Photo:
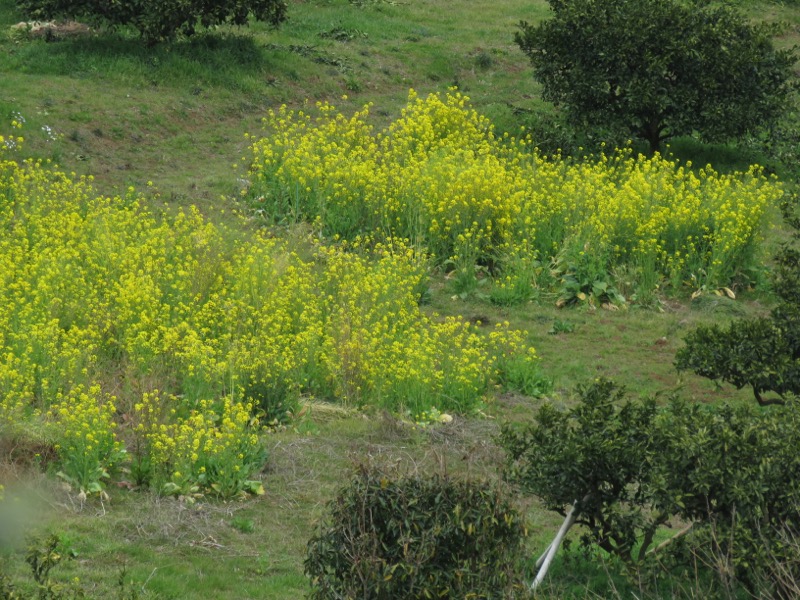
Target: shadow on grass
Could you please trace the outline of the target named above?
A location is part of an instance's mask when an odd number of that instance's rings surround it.
[[[621,565],[601,559],[597,556],[592,559],[576,545],[568,545],[557,556],[538,593],[544,598],[576,599],[591,598],[609,598],[630,597],[635,588],[623,574]],[[532,568],[529,579],[533,580],[535,573]]]
[[[738,584],[723,590],[720,574],[712,563],[694,564],[690,561],[683,564],[673,562],[667,557],[670,566],[653,563],[636,571],[628,571],[621,562],[593,545],[586,547],[573,543],[559,553],[535,597],[544,600],[570,600],[599,599],[620,600],[630,598],[646,600],[714,598],[737,599],[753,598],[744,588]],[[530,580],[535,575],[531,571]]]
[[[51,41],[32,40],[9,47],[4,71],[39,75],[84,78],[97,77],[158,86],[202,85],[226,88],[232,90],[250,91],[254,86],[263,86],[263,79],[275,62],[274,51],[259,45],[252,36],[236,33],[203,33],[186,40],[149,47],[134,34],[119,32]]]
[[[666,149],[662,149],[663,153],[682,162],[691,161],[695,168],[703,168],[710,163],[716,171],[723,173],[729,173],[737,171],[746,172],[752,164],[759,164],[765,167],[768,173],[772,173],[778,168],[776,164],[763,154],[752,148],[747,148],[742,145],[733,143],[706,143],[690,137],[679,137],[671,141]]]

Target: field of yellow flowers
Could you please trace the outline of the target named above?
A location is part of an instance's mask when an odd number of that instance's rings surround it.
[[[526,137],[496,136],[489,120],[470,107],[468,98],[457,91],[420,97],[412,90],[405,110],[388,128],[377,132],[368,124],[369,105],[349,117],[324,102],[305,112],[281,108],[264,119],[264,135],[251,137],[250,175],[253,183],[247,197],[252,206],[272,222],[305,221],[318,223],[325,234],[349,238],[366,233],[384,238],[402,238],[426,250],[467,289],[481,270],[494,278],[493,300],[501,304],[528,299],[536,287],[561,290],[563,302],[587,299],[617,302],[649,298],[658,287],[678,293],[729,286],[744,279],[748,270],[757,264],[759,243],[768,209],[784,194],[779,184],[755,167],[746,172],[723,176],[709,167],[697,170],[656,155],[650,159],[625,149],[581,161],[541,156]]]
[[[5,138],[0,141],[0,256],[0,426],[21,434],[41,436],[56,449],[61,477],[85,493],[102,492],[103,482],[123,468],[137,483],[184,496],[202,493],[229,497],[262,491],[251,475],[264,464],[263,427],[281,422],[296,409],[301,396],[417,414],[439,411],[469,412],[479,408],[493,385],[524,386],[537,371],[536,356],[521,334],[500,323],[487,334],[462,319],[423,315],[418,305],[426,280],[426,258],[405,242],[360,238],[344,243],[325,243],[309,235],[302,252],[267,234],[247,234],[208,222],[192,207],[170,216],[149,208],[131,187],[123,197],[98,197],[89,178],[74,178],[39,162],[14,160]]]
[[[375,133],[367,123],[368,106],[348,119],[328,104],[317,105],[318,116],[281,109],[266,119],[267,136],[254,140],[249,202],[272,221],[309,222],[299,243],[210,222],[192,207],[170,215],[152,208],[132,187],[116,198],[97,195],[90,178],[68,175],[39,162],[12,158],[23,139],[0,138],[0,425],[22,435],[40,436],[53,446],[62,478],[85,493],[102,493],[104,482],[123,469],[137,484],[184,496],[207,493],[227,498],[263,491],[252,476],[265,462],[262,432],[292,416],[303,397],[385,408],[414,416],[478,410],[495,385],[534,393],[541,381],[534,352],[522,333],[501,322],[487,332],[461,318],[432,316],[419,310],[431,264],[455,272],[465,286],[482,270],[495,278],[492,300],[502,304],[525,299],[543,282],[572,288],[572,300],[627,301],[611,287],[621,272],[634,279],[642,296],[660,285],[726,287],[756,260],[766,212],[783,195],[780,185],[755,169],[725,177],[708,168],[695,171],[658,157],[646,158],[624,151],[580,162],[541,157],[524,138],[496,138],[488,120],[469,108],[468,99],[456,92],[419,99],[412,91],[407,109],[386,131]]]

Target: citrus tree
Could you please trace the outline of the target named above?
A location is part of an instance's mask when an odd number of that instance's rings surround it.
[[[542,84],[544,98],[564,107],[577,126],[604,129],[646,140],[654,153],[663,141],[675,136],[697,134],[709,141],[734,138],[765,124],[782,112],[790,90],[790,69],[794,60],[792,52],[774,49],[771,39],[775,31],[771,26],[750,24],[741,13],[728,5],[711,5],[701,0],[548,0],[554,15],[535,27],[523,21],[514,39],[533,64],[535,78]]]
[[[676,354],[676,366],[681,370],[690,370],[701,376],[730,383],[739,388],[750,386],[759,405],[782,404],[789,399],[800,395],[800,248],[797,243],[800,238],[800,217],[796,213],[796,203],[788,202],[783,205],[784,219],[793,232],[791,241],[783,245],[775,257],[776,268],[773,280],[773,289],[779,301],[769,316],[736,320],[727,326],[716,325],[697,328],[686,337],[684,346]]]
[[[581,524],[581,543],[591,548],[598,547],[616,558],[630,571],[670,572],[721,578],[756,597],[796,598],[800,576],[799,520],[800,490],[796,483],[800,475],[800,404],[794,402],[764,410],[751,404],[704,404],[673,398],[659,406],[654,399],[626,399],[622,390],[611,381],[600,379],[578,389],[576,404],[565,410],[545,402],[531,423],[503,425],[499,441],[506,453],[505,477],[522,491],[540,498],[546,508],[565,516],[563,526],[536,564],[537,575],[531,587],[539,586],[568,529]]]

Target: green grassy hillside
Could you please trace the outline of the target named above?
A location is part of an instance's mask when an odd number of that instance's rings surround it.
[[[550,10],[544,0],[478,3],[467,0],[320,0],[291,2],[288,22],[276,31],[254,23],[247,29],[224,29],[148,49],[130,31],[83,33],[50,40],[14,35],[9,27],[22,20],[12,0],[0,0],[0,134],[12,120],[22,121],[23,155],[52,162],[68,173],[93,176],[97,194],[126,196],[129,185],[143,192],[146,204],[169,215],[193,204],[234,237],[248,238],[260,223],[232,217],[231,212],[250,214],[238,199],[248,177],[241,158],[249,153],[246,133],[258,133],[267,112],[284,104],[297,109],[325,100],[349,114],[372,102],[369,121],[380,129],[397,119],[412,87],[420,96],[457,87],[493,122],[499,134],[534,127],[534,137],[555,135],[551,125],[536,130],[538,120],[552,117],[552,107],[541,101],[527,61],[512,40],[517,22],[542,20]],[[125,476],[107,488],[108,497],[82,497],[55,478],[54,451],[45,434],[1,430],[0,445],[0,492],[17,503],[0,502],[0,545],[12,521],[28,532],[56,531],[76,556],[53,572],[60,582],[77,577],[90,598],[123,597],[119,583],[122,572],[126,588],[142,598],[300,598],[309,588],[302,569],[305,544],[332,495],[358,464],[401,464],[412,473],[446,472],[496,480],[502,454],[494,441],[500,421],[526,421],[544,400],[570,405],[574,385],[603,375],[626,385],[631,396],[678,393],[700,402],[752,402],[752,394],[674,371],[673,358],[684,334],[700,323],[723,323],[738,316],[764,314],[771,304],[764,267],[749,289],[737,289],[737,300],[709,291],[692,300],[687,294],[661,298],[648,308],[556,308],[557,295],[545,291],[536,300],[507,308],[490,303],[480,284],[468,294],[459,293],[445,267],[434,271],[423,313],[434,323],[454,314],[485,327],[508,321],[537,352],[541,371],[552,384],[545,399],[493,388],[484,409],[447,425],[420,429],[387,412],[338,406],[307,396],[300,398],[294,418],[262,437],[270,458],[258,477],[267,493],[241,501],[198,500],[194,504],[133,487]],[[543,597],[626,597],[639,590],[619,581],[612,585],[602,568],[573,557],[574,563],[557,565]],[[721,169],[740,168],[761,156],[734,146],[704,146],[684,139],[675,146],[683,155],[714,163]],[[779,41],[784,46],[799,41],[800,9],[791,4],[749,1],[743,6],[752,17],[793,23]],[[529,520],[531,556],[538,555],[552,537],[561,520],[531,499],[520,499]],[[0,564],[23,589],[33,590],[16,533],[16,547],[0,550]],[[285,236],[289,247],[303,257],[313,255],[307,227],[270,230],[266,237]],[[136,382],[110,377],[120,395],[148,389],[144,370]],[[783,233],[769,230],[764,257]]]

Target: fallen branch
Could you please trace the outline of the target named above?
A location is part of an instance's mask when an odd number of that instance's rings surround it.
[[[646,556],[650,556],[656,554],[679,538],[683,537],[692,531],[695,523],[691,523],[673,536],[662,542],[655,547],[650,549],[646,552]]]

